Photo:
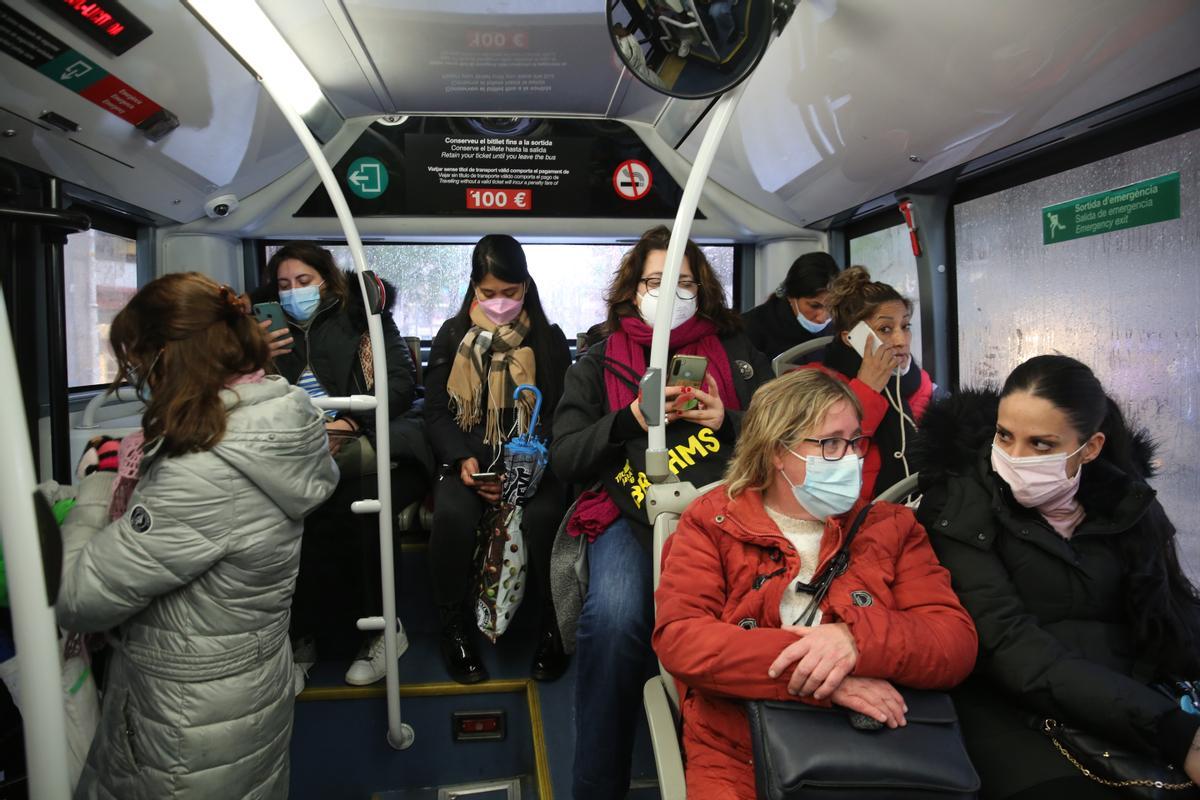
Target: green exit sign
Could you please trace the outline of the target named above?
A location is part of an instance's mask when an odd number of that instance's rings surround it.
[[[1043,244],[1050,244],[1180,218],[1180,177],[1178,171],[1111,190],[1042,208]]]

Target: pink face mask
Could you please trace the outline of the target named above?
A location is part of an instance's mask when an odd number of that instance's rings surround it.
[[[991,454],[991,464],[996,473],[1008,484],[1016,501],[1025,508],[1034,508],[1045,514],[1055,514],[1069,509],[1074,505],[1082,474],[1082,465],[1071,478],[1067,476],[1067,461],[1086,447],[1086,442],[1075,451],[1069,454],[1060,453],[1047,455],[1016,458],[1009,455],[993,442]]]
[[[523,299],[513,299],[502,296],[486,299],[479,299],[479,304],[488,318],[497,325],[504,325],[510,322],[519,315],[523,307]]]

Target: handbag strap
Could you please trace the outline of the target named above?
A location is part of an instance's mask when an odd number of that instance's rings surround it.
[[[846,571],[850,558],[850,548],[854,539],[874,504],[872,502],[865,505],[855,517],[839,549],[834,555],[815,584],[812,598],[794,624],[806,626],[811,625],[820,604],[828,593],[834,579]]]

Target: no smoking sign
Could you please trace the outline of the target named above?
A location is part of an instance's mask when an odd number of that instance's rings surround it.
[[[625,200],[634,201],[644,198],[649,192],[653,184],[652,174],[649,168],[644,162],[634,159],[630,159],[621,163],[613,173],[613,186],[618,196]]]

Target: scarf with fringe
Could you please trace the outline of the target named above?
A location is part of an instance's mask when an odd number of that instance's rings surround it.
[[[513,391],[520,384],[536,384],[535,357],[532,348],[522,345],[530,330],[530,320],[525,310],[510,323],[498,326],[488,318],[478,303],[474,302],[469,313],[472,326],[459,344],[447,382],[451,410],[459,427],[468,432],[484,418],[484,388],[486,380],[486,414],[484,442],[496,448],[507,439],[502,429],[504,413],[515,410],[517,419],[517,435],[527,431],[533,406],[531,393],[523,393],[520,400],[513,400]]]

